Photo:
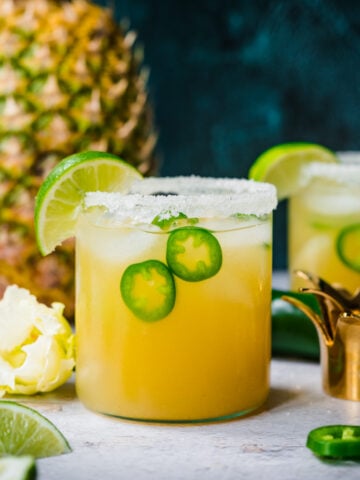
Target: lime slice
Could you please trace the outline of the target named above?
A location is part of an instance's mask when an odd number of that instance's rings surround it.
[[[196,282],[207,279],[213,276],[220,270],[222,263],[222,251],[219,243],[215,236],[206,229],[198,227],[184,227],[172,231],[168,238],[166,256],[169,267],[174,274],[185,281]]]
[[[176,294],[173,276],[165,264],[157,260],[148,260],[140,263],[130,265],[123,273],[120,284],[120,289],[123,300],[127,306],[136,316],[142,320],[150,322],[157,321],[167,316],[174,307]]]
[[[353,224],[346,227],[341,230],[337,238],[336,245],[337,252],[339,257],[343,263],[351,269],[357,272],[360,272],[360,225],[358,222],[357,224]]]
[[[0,456],[5,455],[30,455],[35,458],[39,458],[63,454],[72,451],[67,441],[60,431],[46,418],[37,411],[16,402],[8,401],[0,401]]]
[[[26,455],[19,457],[11,456],[0,458],[0,480],[34,480],[36,477],[36,467],[35,460],[32,456]]]
[[[256,159],[249,172],[249,178],[258,181],[272,183],[277,189],[278,200],[283,199],[295,194],[303,185],[303,179],[301,173],[301,169],[303,165],[309,162],[321,162],[334,163],[339,162],[338,157],[330,150],[320,145],[309,143],[290,143],[275,146],[267,150]]]
[[[85,193],[92,191],[112,192],[116,191],[126,192],[135,181],[142,178],[140,173],[132,166],[114,155],[102,152],[91,151],[74,154],[62,160],[50,173],[40,188],[35,203],[35,229],[38,246],[43,256],[49,253],[64,240],[73,236],[78,215]]]

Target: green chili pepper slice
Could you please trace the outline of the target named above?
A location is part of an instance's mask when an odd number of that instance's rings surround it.
[[[360,426],[348,425],[329,425],[325,426],[319,427],[309,432],[307,439],[306,446],[318,456],[325,457],[343,459],[360,459]]]
[[[139,319],[149,322],[153,322],[162,319],[168,315],[174,307],[176,294],[174,279],[172,274],[165,264],[157,260],[148,260],[141,263],[133,264],[127,267],[121,278],[120,289],[123,300],[126,305]]]
[[[167,230],[171,228],[188,224],[193,225],[199,222],[199,218],[191,218],[187,217],[184,213],[180,212],[173,213],[172,211],[168,210],[164,210],[159,214],[155,216],[151,223],[159,227],[163,230]]]
[[[181,212],[176,213],[175,215],[170,212],[172,211],[165,211],[160,214],[154,217],[154,218],[151,223],[161,228],[162,229],[167,229],[174,224],[174,222],[187,218],[187,216]]]
[[[360,223],[356,223],[348,226],[342,229],[339,234],[336,241],[336,249],[339,257],[344,264],[351,269],[357,272],[360,272]]]
[[[166,259],[169,267],[176,276],[186,281],[193,282],[201,281],[209,278],[215,275],[220,270],[222,263],[222,251],[219,243],[214,235],[204,228],[188,226],[177,229],[171,232],[167,242]]]

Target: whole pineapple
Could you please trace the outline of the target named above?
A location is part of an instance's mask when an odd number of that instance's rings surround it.
[[[66,312],[70,317],[73,312],[73,247],[71,241],[47,257],[40,257],[34,239],[33,216],[34,198],[39,186],[51,168],[62,158],[74,152],[85,150],[100,150],[114,153],[136,166],[144,174],[154,173],[154,148],[156,141],[151,112],[146,92],[146,72],[141,67],[141,53],[134,45],[135,35],[115,23],[110,10],[104,9],[86,0],[0,0],[0,298],[5,285],[13,283],[28,288],[45,303],[60,301],[66,304]]]

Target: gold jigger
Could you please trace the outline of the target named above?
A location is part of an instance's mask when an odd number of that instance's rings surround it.
[[[300,291],[313,294],[317,297],[319,304],[319,312],[315,311],[299,299],[288,296],[282,296],[285,300],[301,310],[314,324],[318,333],[320,345],[323,389],[327,393],[332,396],[349,400],[360,401],[360,288],[352,295],[340,285],[329,284],[319,277],[298,269],[295,274],[307,281],[310,287],[300,289]]]

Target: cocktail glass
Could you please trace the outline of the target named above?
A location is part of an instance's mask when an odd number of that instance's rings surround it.
[[[200,178],[195,177],[148,178],[137,183],[130,194],[104,193],[89,193],[85,201],[86,207],[80,216],[76,236],[76,272],[77,390],[80,400],[92,410],[130,419],[165,421],[202,421],[246,414],[263,404],[269,391],[271,276],[272,262],[272,212],[276,204],[276,193],[272,185],[245,180]]]
[[[292,273],[298,270],[303,270],[313,273],[330,283],[340,284],[352,293],[360,286],[360,161],[353,155],[339,155],[342,161],[338,164],[318,163],[311,163],[303,168],[304,187],[289,200],[289,269]],[[308,286],[298,275],[291,275],[292,290]]]

